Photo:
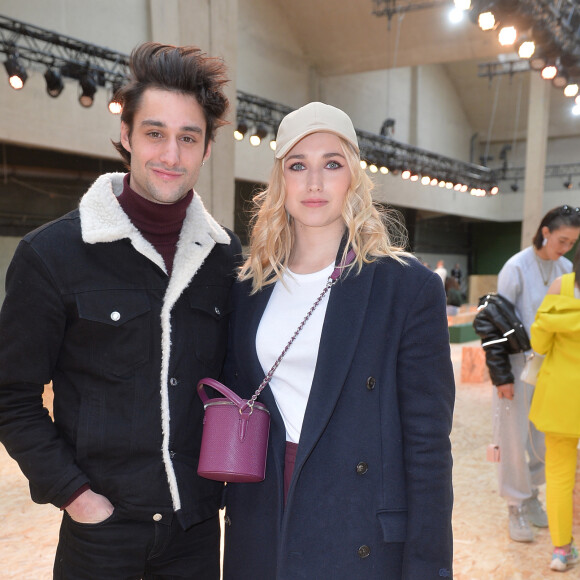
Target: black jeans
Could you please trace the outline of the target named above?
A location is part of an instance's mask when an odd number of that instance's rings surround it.
[[[175,517],[170,524],[129,520],[116,517],[115,511],[106,521],[96,524],[81,524],[76,522],[65,512],[63,517],[54,567],[54,580],[220,580],[220,529],[217,515],[184,531]]]

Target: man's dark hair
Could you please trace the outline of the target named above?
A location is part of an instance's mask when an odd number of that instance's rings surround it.
[[[215,137],[216,130],[227,122],[224,118],[230,104],[222,89],[227,81],[225,63],[219,58],[209,57],[196,46],[179,47],[152,42],[147,42],[138,46],[132,51],[130,59],[130,81],[117,90],[115,96],[122,105],[121,120],[129,126],[129,138],[132,134],[134,117],[140,105],[144,92],[151,88],[171,91],[193,96],[202,108],[206,122],[205,149]],[[128,166],[131,160],[130,153],[119,142],[112,142]]]
[[[542,227],[547,226],[550,232],[560,229],[562,227],[567,227],[580,228],[580,208],[564,205],[552,209],[544,216],[539,226],[533,239],[533,244],[539,251],[543,245],[544,237],[542,233]]]

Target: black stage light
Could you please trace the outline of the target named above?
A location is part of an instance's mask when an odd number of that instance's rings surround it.
[[[259,123],[256,128],[256,129],[250,137],[250,143],[254,146],[259,146],[262,140],[268,135],[269,131],[267,127],[263,123]]]
[[[81,77],[79,82],[80,86],[81,92],[79,96],[79,102],[83,107],[87,108],[92,106],[94,101],[94,96],[96,92],[97,88],[97,83],[94,74],[90,71],[86,71]]]
[[[26,81],[28,76],[25,69],[18,59],[17,55],[12,54],[8,56],[4,64],[6,70],[9,77],[9,82],[12,88],[16,90],[22,89]]]
[[[54,98],[58,97],[61,93],[64,88],[64,86],[61,74],[59,70],[54,68],[47,68],[44,74],[44,76],[46,83],[46,88],[48,95]]]
[[[117,115],[122,112],[122,104],[120,100],[117,96],[118,92],[123,85],[123,81],[116,81],[112,83],[111,94],[111,98],[108,105],[108,109],[112,114]]]
[[[248,122],[243,119],[239,121],[235,131],[234,132],[234,138],[239,141],[243,140],[243,139],[249,128]]]

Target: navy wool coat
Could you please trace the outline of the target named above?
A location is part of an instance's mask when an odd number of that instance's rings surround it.
[[[449,435],[451,429],[455,390],[451,364],[444,291],[440,278],[411,258],[405,266],[388,257],[364,266],[359,274],[349,273],[331,289],[311,392],[308,402],[286,506],[283,501],[285,427],[269,386],[259,398],[272,412],[266,478],[262,483],[228,484],[226,488],[226,517],[225,580],[297,580],[301,579],[366,580],[423,580],[452,577],[452,462]],[[249,297],[250,282],[236,284],[225,382],[244,398],[249,398],[266,374],[256,356],[255,333],[274,286],[270,286]]]

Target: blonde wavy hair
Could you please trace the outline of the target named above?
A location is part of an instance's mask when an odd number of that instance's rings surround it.
[[[359,155],[351,144],[339,137],[351,176],[351,181],[342,210],[346,239],[342,259],[352,246],[357,257],[347,268],[357,267],[357,274],[365,263],[370,263],[381,257],[390,257],[406,265],[405,258],[414,257],[404,250],[408,242],[406,230],[397,212],[383,208],[374,203],[372,197],[373,182],[361,167]],[[294,240],[293,218],[287,214],[285,207],[286,190],[283,168],[283,159],[276,159],[267,188],[255,196],[252,201],[254,208],[250,222],[251,227],[249,256],[240,268],[238,276],[239,280],[252,279],[252,294],[282,278],[290,257]]]

